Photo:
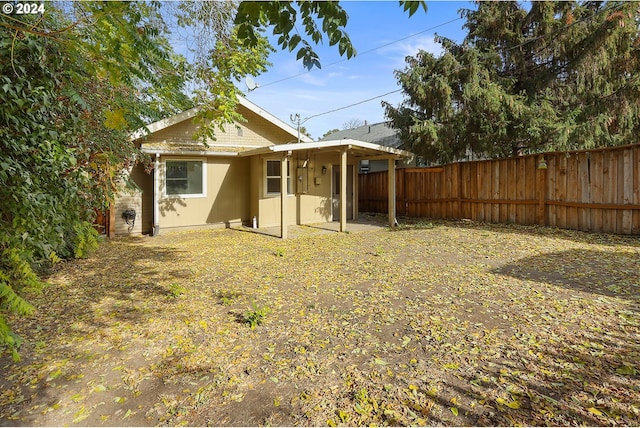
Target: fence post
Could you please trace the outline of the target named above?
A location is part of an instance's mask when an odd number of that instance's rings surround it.
[[[406,175],[406,167],[402,169],[402,197],[404,213],[404,216],[408,216],[408,209],[407,196]]]
[[[114,202],[110,202],[108,208],[106,212],[106,234],[107,238],[111,238],[115,237],[115,214],[116,208]]]
[[[454,164],[457,169],[457,180],[458,184],[457,189],[457,207],[456,218],[461,220],[462,216],[462,190],[463,186],[462,179],[462,166],[460,162]]]
[[[537,170],[538,180],[538,204],[537,219],[537,223],[542,226],[546,226],[546,185],[547,165],[545,160],[544,155],[540,155],[538,162]]]

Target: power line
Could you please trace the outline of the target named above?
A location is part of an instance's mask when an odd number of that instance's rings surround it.
[[[359,57],[391,45],[408,39],[424,33],[432,31],[438,28],[449,24],[462,19],[463,18],[459,17],[439,24],[421,31],[401,38],[385,44],[364,51],[356,55],[356,59]],[[264,84],[260,85],[260,87],[264,87],[276,84],[288,80],[302,76],[317,69],[311,69],[300,73],[286,77]],[[325,65],[325,69],[343,62],[348,61],[345,57],[341,59],[336,61]]]
[[[399,89],[392,91],[360,101],[352,104],[334,109],[324,112],[313,115],[305,118],[304,121],[306,121],[312,118],[335,112],[349,108],[358,105],[389,95],[395,93],[402,91],[402,89]]]

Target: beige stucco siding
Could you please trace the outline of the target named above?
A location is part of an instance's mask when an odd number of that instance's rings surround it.
[[[142,228],[141,216],[142,212],[142,193],[138,191],[125,192],[117,196],[115,205],[114,226],[114,231],[116,235],[142,234]],[[134,210],[136,215],[133,226],[127,224],[122,214],[127,210]]]
[[[318,154],[308,153],[301,153],[290,157],[292,185],[295,194],[287,196],[287,224],[309,224],[326,222],[332,220],[332,165],[339,163],[339,153]],[[281,211],[279,195],[272,196],[265,193],[265,159],[280,159],[273,156],[256,156],[252,161],[252,169],[259,172],[259,178],[257,182],[253,181],[254,185],[258,190],[256,195],[252,192],[252,197],[257,197],[258,221],[259,227],[271,227],[280,225]],[[298,166],[303,164],[305,159],[309,159],[307,170],[300,171],[305,175],[301,183],[296,175],[298,171]],[[347,164],[354,164],[355,160],[349,159]],[[322,174],[322,166],[326,166],[326,173]]]
[[[162,156],[160,164],[159,201],[159,219],[160,229],[214,225],[223,227],[232,224],[236,224],[249,219],[249,160],[245,158],[229,157],[198,157]],[[166,160],[203,160],[206,164],[206,196],[199,197],[166,196],[165,187],[165,172]]]

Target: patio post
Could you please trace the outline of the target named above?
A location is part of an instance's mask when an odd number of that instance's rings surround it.
[[[341,151],[340,168],[340,232],[346,232],[347,216],[347,150],[345,149]]]
[[[287,233],[288,229],[287,222],[287,195],[288,191],[287,180],[287,162],[288,160],[287,155],[285,151],[281,160],[281,186],[280,190],[281,202],[281,239],[287,239]]]
[[[396,225],[396,181],[395,162],[395,158],[389,158],[388,161],[388,215],[389,227],[392,228]]]

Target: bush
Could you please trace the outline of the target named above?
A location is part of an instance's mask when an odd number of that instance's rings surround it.
[[[10,248],[2,251],[0,259],[0,345],[5,345],[12,354],[15,361],[19,360],[18,350],[22,341],[21,338],[11,331],[8,325],[6,315],[11,314],[22,316],[29,315],[34,312],[34,307],[23,298],[20,294],[28,290],[39,290],[43,287],[43,283],[39,279],[32,269],[30,265],[25,259],[27,258],[23,251],[16,248]]]
[[[64,237],[65,243],[60,252],[59,256],[64,259],[81,258],[87,258],[92,252],[96,250],[99,244],[100,235],[89,222],[84,221],[80,222],[76,222],[71,229],[67,230]]]

